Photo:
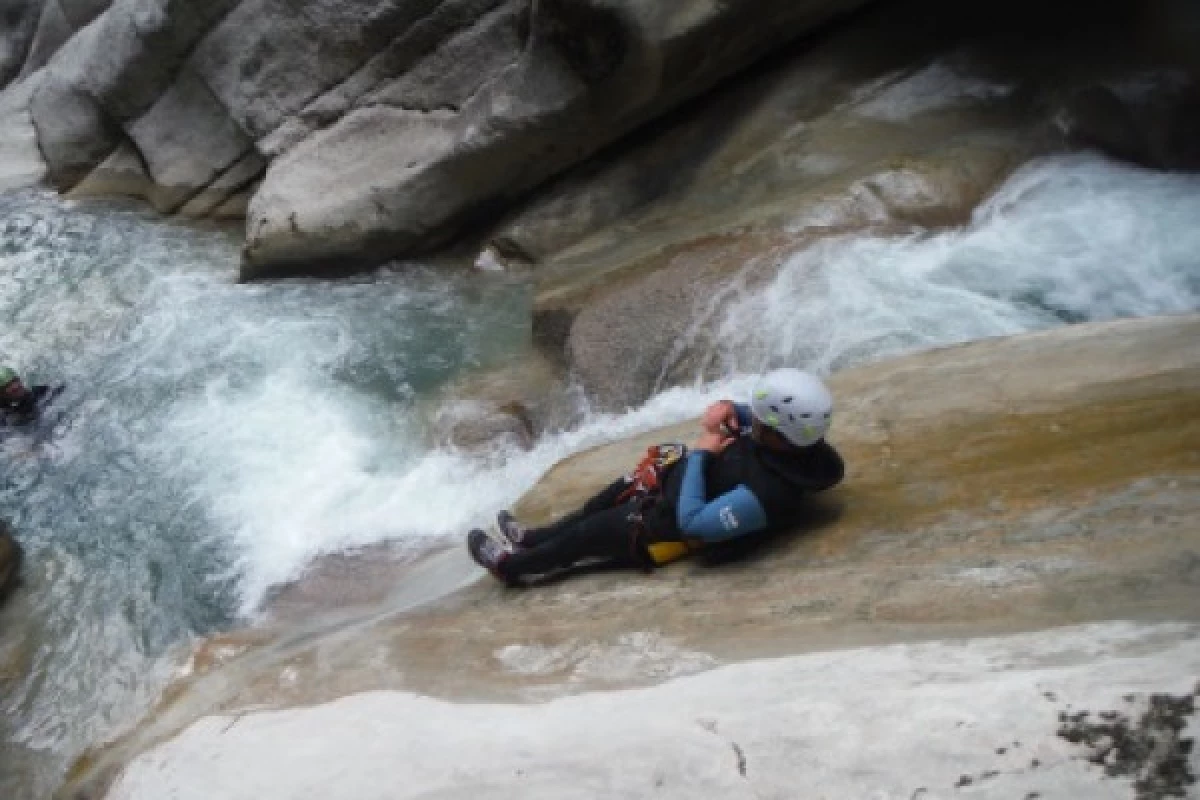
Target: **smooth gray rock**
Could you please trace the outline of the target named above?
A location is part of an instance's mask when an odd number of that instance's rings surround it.
[[[412,62],[397,78],[388,81],[362,98],[361,105],[382,105],[427,112],[459,110],[491,78],[514,63],[521,51],[525,9],[511,4],[503,4],[480,16],[471,27],[448,39],[445,45]]]
[[[151,178],[158,188],[152,204],[161,212],[174,211],[214,181],[253,148],[253,143],[231,118],[206,85],[192,70],[185,68],[152,108],[127,127],[127,133],[141,154]]]
[[[42,181],[46,173],[46,165],[38,148],[36,134],[28,108],[30,86],[23,83],[12,87],[0,94],[0,191],[35,185]]]
[[[538,183],[800,33],[857,4],[857,0],[810,0],[785,4],[763,0],[730,5],[694,2],[666,6],[641,0],[541,0],[531,5],[528,22],[512,11],[498,20],[484,17],[422,61],[411,74],[364,96],[364,103],[327,128],[305,138],[273,163],[249,210],[243,277],[253,278],[291,269],[333,269],[440,245],[473,218],[512,201]],[[444,72],[460,60],[456,53],[470,53],[480,68]],[[430,92],[426,75],[442,74],[442,92]],[[393,108],[378,108],[373,102],[388,102]]]
[[[54,53],[76,32],[87,25],[98,16],[111,4],[112,0],[8,0],[9,7],[24,6],[30,16],[25,23],[29,25],[28,38],[20,47],[20,60],[16,65],[16,71],[9,78],[16,76],[25,77],[45,65]],[[0,74],[0,87],[7,80]]]
[[[488,41],[471,35],[497,7],[519,7],[523,5],[509,0],[441,0],[437,2],[426,1],[420,4],[410,3],[409,7],[415,12],[417,6],[426,7],[423,16],[404,20],[405,26],[384,46],[344,80],[331,86],[299,112],[283,121],[273,132],[259,141],[259,150],[271,157],[281,154],[321,128],[328,127],[357,105],[370,105],[363,97],[394,80],[436,53],[442,42],[472,40],[480,47],[488,47]]]
[[[130,141],[122,141],[117,147],[104,161],[70,189],[67,196],[78,197],[97,196],[122,196],[136,198],[153,203],[156,188],[147,173],[144,163]]]
[[[123,128],[147,112],[173,84],[183,63],[204,34],[234,5],[235,0],[208,0],[204,3],[193,3],[188,0],[120,0],[72,38],[70,45],[59,50],[47,65],[30,107],[52,180],[60,186],[73,186],[117,147],[125,136]],[[189,125],[189,119],[172,119],[172,125]]]
[[[384,32],[372,30],[374,24],[387,28],[372,15],[386,16],[396,3],[371,3],[364,0],[303,0],[286,4],[283,0],[242,0],[198,46],[191,59],[192,68],[203,77],[210,89],[243,129],[256,140],[268,135],[289,115],[300,111],[309,101],[330,86],[341,81],[370,56],[373,40]]]
[[[178,212],[181,216],[198,217],[210,216],[224,218],[232,216],[239,218],[244,217],[245,208],[243,203],[240,212],[232,215],[226,210],[221,210],[241,192],[247,189],[265,170],[266,162],[257,150],[251,149],[220,176],[203,190],[191,198]]]
[[[154,187],[143,193],[162,211],[216,209],[210,185],[253,150],[271,162],[249,208],[245,277],[378,260],[438,245],[478,217],[522,197],[530,188],[778,46],[864,0],[759,0],[727,5],[698,0],[666,6],[646,0],[270,0],[47,0],[31,50],[39,63],[51,52],[29,107],[53,182],[74,187],[120,148],[133,148]]]
[[[34,36],[28,47],[19,76],[24,77],[44,66],[54,54],[77,30],[69,21],[56,0],[44,0],[36,24]]]
[[[73,187],[120,148],[132,148],[154,186],[142,193],[163,211],[232,213],[249,201],[244,277],[343,268],[437,247],[478,221],[488,221],[528,197],[531,189],[771,51],[866,0],[746,0],[737,4],[695,0],[667,4],[639,0],[43,0],[8,0],[3,7],[21,11],[19,33],[0,38],[13,46],[0,67],[12,72],[18,50],[26,49],[21,73],[39,79],[30,110],[53,182]],[[686,170],[711,139],[701,133],[680,139],[691,152],[676,161],[684,175],[630,169],[629,191],[611,192],[608,205],[577,203],[580,219],[519,231],[495,241],[497,251],[534,261],[669,188],[687,185]],[[1145,147],[1165,164],[1191,164],[1194,119],[1176,105],[1159,133],[1148,132]],[[215,186],[239,164],[254,163],[254,181],[262,170],[258,157],[267,162],[261,184],[237,187]],[[770,190],[777,172],[764,162],[734,178]],[[952,3],[892,37],[901,40],[923,27],[938,33]],[[36,31],[28,45],[30,9],[38,9]]]
[[[0,87],[4,87],[19,74],[24,63],[37,28],[42,0],[0,0]]]
[[[84,67],[64,63],[56,69],[50,67],[42,73],[29,103],[29,109],[37,133],[39,147],[47,163],[50,180],[61,188],[70,188],[80,181],[95,167],[104,161],[121,144],[121,134],[83,82]],[[76,47],[93,47],[99,32],[97,28],[89,27],[80,33]],[[73,48],[66,52],[79,52]]]

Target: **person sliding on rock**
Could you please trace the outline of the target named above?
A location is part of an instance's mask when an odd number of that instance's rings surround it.
[[[46,405],[61,391],[62,387],[52,387],[41,385],[26,387],[15,371],[8,367],[0,367],[0,426],[13,427],[26,425],[36,420]]]
[[[496,517],[503,540],[476,528],[468,534],[468,549],[474,560],[503,582],[516,585],[525,577],[545,574],[597,559],[614,565],[652,567],[682,556],[692,549],[792,524],[805,506],[805,494],[830,488],[842,480],[845,468],[838,452],[825,440],[832,414],[832,396],[817,377],[797,369],[779,369],[759,377],[749,405],[723,400],[709,406],[702,417],[703,432],[689,450],[677,445],[653,446],[635,471],[615,481],[577,510],[545,528],[524,528],[505,510]]]

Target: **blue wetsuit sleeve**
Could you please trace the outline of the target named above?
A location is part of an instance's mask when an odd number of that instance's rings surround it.
[[[677,524],[684,535],[712,542],[730,539],[760,530],[767,526],[766,513],[758,499],[746,486],[740,486],[709,502],[705,500],[704,465],[708,453],[704,451],[692,451],[687,457],[677,508]]]
[[[736,412],[740,432],[749,431],[752,424],[752,416],[751,407],[747,404],[734,403],[734,407]]]

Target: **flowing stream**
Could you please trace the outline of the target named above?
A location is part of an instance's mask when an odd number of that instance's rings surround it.
[[[959,230],[834,238],[790,255],[772,284],[745,291],[701,321],[709,380],[662,391],[643,407],[615,417],[587,413],[579,427],[545,436],[530,450],[485,461],[432,445],[420,401],[462,371],[502,365],[527,353],[531,288],[521,281],[476,273],[448,274],[414,264],[394,265],[362,278],[331,283],[298,280],[265,285],[236,285],[237,237],[221,230],[169,225],[137,210],[71,204],[42,193],[0,194],[0,357],[35,383],[63,383],[66,388],[42,426],[0,440],[0,514],[10,520],[27,550],[26,586],[0,615],[0,797],[44,797],[71,756],[133,721],[161,689],[176,656],[190,640],[252,616],[269,587],[297,576],[316,554],[397,539],[413,547],[487,521],[494,509],[511,503],[559,458],[584,447],[684,418],[710,397],[744,391],[750,372],[780,363],[805,364],[824,372],[908,350],[1095,319],[1197,310],[1200,300],[1200,176],[1148,172],[1084,155],[1043,160],[1022,168]]]

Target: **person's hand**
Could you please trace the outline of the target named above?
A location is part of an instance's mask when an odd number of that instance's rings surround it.
[[[720,453],[736,440],[736,435],[729,435],[719,432],[706,431],[699,437],[693,445],[692,449],[697,451],[701,450],[706,451],[715,455]]]
[[[733,403],[728,400],[722,400],[712,404],[706,409],[702,418],[702,427],[708,433],[720,434],[727,432],[737,432],[739,427],[736,410]]]

